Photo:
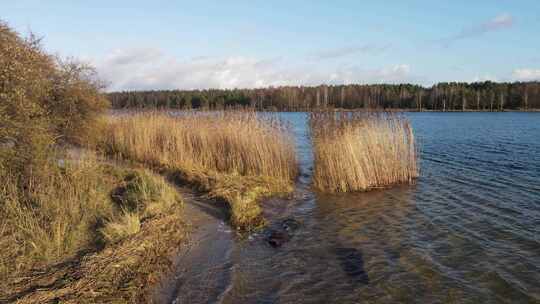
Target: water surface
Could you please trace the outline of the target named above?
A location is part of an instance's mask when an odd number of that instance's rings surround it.
[[[301,223],[291,240],[277,249],[265,242],[266,231],[242,239],[236,238],[221,226],[222,219],[215,217],[212,221],[218,224],[203,236],[195,258],[187,258],[180,264],[172,295],[164,298],[180,303],[458,303],[540,303],[540,113],[408,113],[421,146],[421,176],[415,186],[403,186],[363,193],[328,195],[313,192],[310,186],[312,159],[304,113],[281,113],[282,117],[290,121],[296,135],[302,174],[293,198],[289,200],[272,199],[265,203],[266,214],[271,220],[270,229],[279,228],[283,219],[292,218]]]

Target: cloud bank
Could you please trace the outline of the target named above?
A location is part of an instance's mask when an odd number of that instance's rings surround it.
[[[443,45],[448,46],[453,43],[462,40],[470,38],[478,37],[488,33],[502,30],[510,28],[514,25],[515,22],[513,17],[510,14],[504,13],[480,24],[474,25],[470,27],[462,29],[460,32],[452,36],[446,38],[442,40]]]
[[[540,81],[540,69],[528,69],[524,68],[526,69],[518,69],[514,70],[512,74],[513,78],[514,79],[518,81]]]
[[[143,48],[139,49],[120,49],[111,52],[101,60],[93,60],[92,64],[96,67],[100,76],[109,83],[108,91],[127,90],[173,89],[196,89],[217,88],[221,89],[240,88],[252,88],[273,86],[335,84],[360,83],[396,83],[413,82],[419,79],[412,75],[410,66],[406,64],[401,64],[373,69],[366,69],[356,65],[331,68],[323,68],[307,62],[289,62],[282,58],[263,59],[241,56],[236,56],[224,58],[200,57],[180,60],[158,49]],[[340,54],[334,53],[327,56]]]

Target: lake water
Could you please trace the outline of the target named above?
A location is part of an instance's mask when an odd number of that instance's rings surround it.
[[[280,113],[294,126],[302,172],[294,197],[289,200],[272,199],[265,203],[266,216],[272,220],[269,229],[278,228],[285,219],[292,218],[300,223],[291,240],[277,249],[269,245],[264,231],[243,239],[236,238],[222,222],[222,218],[210,212],[201,227],[207,227],[198,232],[199,241],[196,251],[180,261],[176,276],[164,299],[178,303],[471,303],[540,303],[540,113],[408,113],[421,148],[421,176],[415,185],[361,193],[328,195],[313,192],[310,186],[312,160],[304,113]]]

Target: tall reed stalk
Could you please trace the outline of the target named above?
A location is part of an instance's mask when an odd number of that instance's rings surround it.
[[[314,184],[317,189],[327,192],[339,192],[364,191],[400,183],[412,183],[419,176],[417,161],[417,150],[412,128],[408,120],[403,116],[395,113],[383,112],[312,112],[309,117],[314,153]]]
[[[265,176],[291,182],[297,174],[295,153],[293,141],[285,125],[277,119],[264,118],[252,111],[220,111],[218,112],[187,112],[179,113],[175,116],[164,112],[151,112],[117,116],[111,117],[107,146],[121,156],[154,165],[169,166],[185,169],[205,172],[210,171],[235,175],[256,176]]]

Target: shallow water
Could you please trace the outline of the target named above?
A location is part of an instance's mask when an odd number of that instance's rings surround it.
[[[408,113],[421,146],[421,176],[415,186],[404,186],[364,193],[329,195],[314,193],[310,187],[311,150],[306,133],[305,113],[281,113],[282,117],[290,121],[296,134],[302,173],[294,197],[288,201],[274,199],[265,203],[266,214],[272,221],[269,229],[278,228],[284,219],[293,218],[300,223],[291,240],[276,249],[265,241],[266,231],[238,240],[223,224],[222,217],[208,213],[203,225],[204,229],[194,237],[200,241],[194,252],[181,258],[176,275],[162,301],[180,303],[443,303],[540,303],[540,113]]]

